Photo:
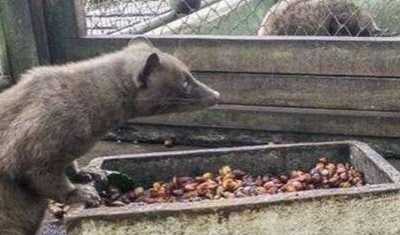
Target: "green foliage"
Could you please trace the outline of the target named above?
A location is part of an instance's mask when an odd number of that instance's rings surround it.
[[[254,0],[249,3],[244,4],[240,7],[233,10],[228,14],[218,19],[204,27],[200,30],[202,31],[197,34],[212,34],[221,35],[225,34],[234,35],[255,35],[263,18],[265,14],[273,4],[274,4],[275,0]]]
[[[392,32],[400,32],[400,0],[354,0],[358,5],[364,8],[369,10],[372,14],[375,20],[380,28]]]
[[[120,189],[122,193],[126,193],[127,192],[135,187],[135,184],[132,178],[127,175],[126,174],[114,171],[110,171],[107,175],[108,186],[109,185],[111,185]]]
[[[237,35],[255,35],[258,28],[265,14],[275,2],[275,0],[253,0],[251,2],[231,11],[229,14],[223,16],[201,28],[201,32],[197,32],[197,34],[217,34],[224,35],[222,34]],[[390,32],[400,32],[400,0],[352,0],[358,5],[369,10],[380,28],[384,30],[388,30]],[[330,1],[332,0],[325,0]]]

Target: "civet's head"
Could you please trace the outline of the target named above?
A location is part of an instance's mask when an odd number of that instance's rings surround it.
[[[215,105],[219,101],[220,94],[214,90],[197,80],[191,73],[185,64],[173,56],[158,50],[145,39],[136,39],[130,43],[129,47],[125,49],[127,57],[132,55],[133,60],[127,59],[130,62],[126,64],[126,70],[132,74],[136,90],[136,95],[133,102],[135,115],[142,116],[152,115],[165,113],[191,111]]]

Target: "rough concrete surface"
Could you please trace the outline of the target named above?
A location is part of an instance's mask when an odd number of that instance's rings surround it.
[[[322,201],[318,200],[303,202],[296,202],[289,204],[272,205],[254,210],[242,210],[234,212],[220,214],[216,213],[195,214],[189,213],[181,213],[164,217],[150,216],[142,219],[134,218],[109,221],[105,220],[86,220],[81,227],[77,226],[69,233],[73,235],[97,235],[150,234],[154,235],[158,234],[217,235],[284,235],[289,234],[308,235],[330,234],[334,235],[395,234],[400,234],[400,218],[399,195],[387,195],[380,197],[373,196],[360,199],[355,198],[350,200],[334,198]]]

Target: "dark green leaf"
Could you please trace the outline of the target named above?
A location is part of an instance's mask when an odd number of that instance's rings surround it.
[[[107,176],[108,184],[113,186],[116,187],[121,190],[122,193],[125,193],[134,188],[135,186],[133,179],[127,175],[119,172],[114,171],[110,171]]]

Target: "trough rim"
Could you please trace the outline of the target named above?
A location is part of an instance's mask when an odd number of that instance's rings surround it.
[[[139,218],[144,215],[149,215],[166,216],[180,213],[201,214],[206,213],[227,212],[266,207],[270,205],[281,203],[292,203],[298,201],[305,201],[335,198],[351,199],[386,193],[396,193],[400,192],[400,173],[379,154],[368,145],[359,141],[347,140],[349,141],[336,141],[305,143],[261,145],[234,147],[212,148],[207,149],[160,152],[118,155],[95,158],[89,163],[88,167],[100,168],[104,162],[108,160],[133,158],[138,159],[146,158],[175,157],[185,156],[189,154],[196,156],[196,154],[232,151],[243,151],[267,149],[274,149],[294,147],[309,147],[347,145],[350,147],[355,147],[367,154],[370,160],[381,170],[386,173],[388,177],[392,182],[388,183],[368,185],[358,187],[334,189],[329,189],[309,190],[297,192],[276,194],[267,196],[263,195],[240,198],[217,200],[206,200],[195,202],[163,203],[136,205],[127,205],[123,207],[104,207],[84,209],[81,207],[73,209],[66,214],[63,221],[68,225],[75,224],[82,220],[97,219],[112,221],[135,217]]]

